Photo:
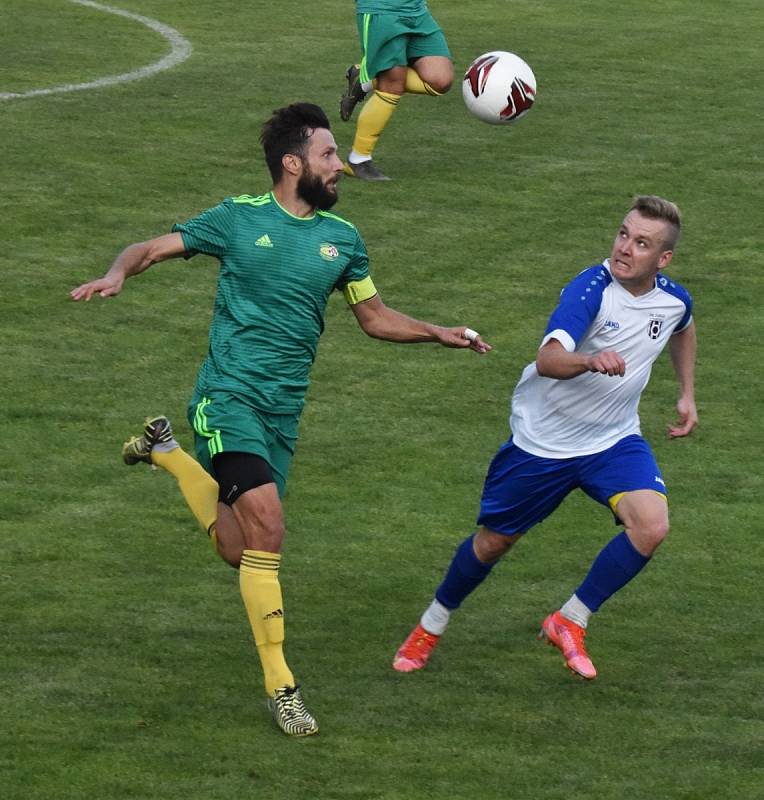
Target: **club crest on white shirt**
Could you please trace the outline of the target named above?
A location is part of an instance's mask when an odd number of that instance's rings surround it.
[[[649,320],[647,331],[649,338],[656,340],[659,338],[663,323],[664,320],[662,316],[651,316]]]

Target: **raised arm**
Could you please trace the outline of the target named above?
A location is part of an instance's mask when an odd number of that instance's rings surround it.
[[[670,355],[679,385],[680,394],[677,404],[677,409],[679,420],[677,424],[668,426],[668,433],[671,438],[677,438],[685,436],[691,433],[698,423],[698,415],[695,402],[694,391],[694,373],[697,345],[695,324],[693,320],[683,331],[672,336],[669,343]]]
[[[89,301],[95,293],[103,297],[115,296],[120,292],[125,280],[146,270],[153,264],[183,255],[185,250],[181,233],[171,233],[142,242],[131,244],[121,252],[103,277],[83,284],[70,292],[71,299]]]
[[[538,350],[536,361],[537,370],[540,376],[563,380],[570,379],[587,372],[596,372],[612,376],[621,376],[625,374],[626,367],[624,359],[615,351],[605,351],[601,353],[591,354],[567,351],[558,339],[551,339]]]
[[[484,353],[492,349],[490,345],[482,341],[481,337],[465,326],[447,328],[414,319],[385,306],[378,294],[370,299],[351,306],[360,326],[366,334],[374,338],[401,343],[437,342],[447,347],[458,348],[469,348],[479,353]]]

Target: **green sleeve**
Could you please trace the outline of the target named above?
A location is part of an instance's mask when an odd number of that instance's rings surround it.
[[[181,233],[185,247],[189,254],[202,253],[220,258],[224,255],[233,236],[235,221],[235,208],[232,200],[228,198],[220,204],[203,212],[198,216],[184,223],[177,223],[173,226],[172,231]]]
[[[343,289],[347,284],[363,280],[369,276],[369,272],[368,265],[369,261],[365,243],[356,230],[356,237],[351,257],[341,277],[337,283],[337,289]]]

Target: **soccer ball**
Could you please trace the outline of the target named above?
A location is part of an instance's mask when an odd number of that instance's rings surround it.
[[[468,110],[482,121],[492,124],[506,124],[514,122],[527,114],[535,101],[536,93],[536,79],[529,65],[515,54],[503,51],[493,51],[477,57],[465,72],[462,88],[464,101]]]

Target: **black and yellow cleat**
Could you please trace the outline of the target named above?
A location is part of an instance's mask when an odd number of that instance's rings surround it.
[[[316,734],[319,730],[317,722],[307,710],[302,698],[299,685],[293,687],[285,686],[276,690],[274,696],[268,698],[267,705],[275,722],[284,733],[290,736],[301,737]]]
[[[145,438],[142,436],[138,437],[133,437],[122,445],[122,457],[125,464],[132,465],[143,462],[151,465],[150,452],[150,448],[148,448]]]
[[[372,159],[354,164],[349,161],[343,163],[343,171],[345,175],[367,181],[390,181],[391,179],[380,171],[374,164]]]
[[[125,464],[132,465],[142,462],[152,464],[150,452],[157,444],[168,445],[174,442],[172,430],[169,418],[162,416],[145,419],[143,434],[137,437],[133,437],[122,445],[122,457]]]
[[[348,84],[347,93],[341,97],[340,104],[340,116],[343,121],[348,121],[351,117],[355,107],[365,99],[368,93],[363,90],[360,80],[360,70],[359,65],[351,65],[347,70],[345,76]]]

